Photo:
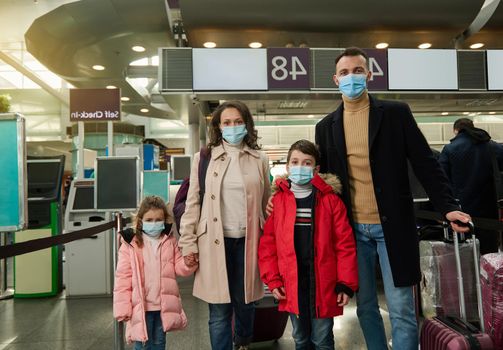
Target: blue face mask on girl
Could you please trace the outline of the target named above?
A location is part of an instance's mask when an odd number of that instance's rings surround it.
[[[294,183],[300,185],[304,185],[310,182],[313,177],[313,168],[308,166],[293,166],[289,167],[289,179]]]
[[[165,227],[165,223],[161,221],[156,221],[154,222],[143,222],[142,225],[142,231],[148,236],[156,238],[157,237],[161,234]]]
[[[236,145],[240,144],[244,138],[247,134],[247,132],[245,124],[241,124],[243,125],[231,126],[226,126],[222,128],[222,136],[229,144]]]
[[[364,74],[349,74],[339,79],[339,89],[343,95],[350,99],[354,99],[362,95],[367,86],[366,87],[366,82],[367,76]]]

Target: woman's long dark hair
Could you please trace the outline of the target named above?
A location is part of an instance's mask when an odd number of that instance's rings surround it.
[[[249,109],[242,101],[228,101],[219,105],[213,113],[210,123],[209,132],[209,137],[210,141],[207,146],[209,150],[221,144],[223,139],[220,127],[221,115],[224,110],[228,108],[233,108],[237,109],[244,121],[247,130],[247,134],[243,140],[246,145],[252,149],[259,150],[261,147],[257,143],[258,138],[256,129],[255,131],[253,118]]]

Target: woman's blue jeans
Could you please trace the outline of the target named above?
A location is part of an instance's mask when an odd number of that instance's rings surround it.
[[[231,303],[221,304],[209,304],[209,331],[212,350],[231,350],[233,347],[233,341],[236,346],[247,345],[251,342],[253,335],[253,330],[255,310],[253,303],[245,304],[244,280],[245,238],[225,238],[226,264]],[[234,338],[232,332],[232,323],[234,313]]]

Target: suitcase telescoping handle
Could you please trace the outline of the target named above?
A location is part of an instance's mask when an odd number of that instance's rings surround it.
[[[484,325],[482,301],[482,297],[480,281],[479,275],[480,277],[479,257],[476,242],[475,229],[472,221],[467,224],[470,226],[470,231],[472,234],[472,245],[475,274],[477,301],[478,311],[480,322],[480,329],[483,333],[485,332]],[[466,313],[464,289],[460,255],[458,236],[456,232],[453,233],[454,249],[456,266],[458,286],[460,309],[460,314],[463,321],[467,321]]]

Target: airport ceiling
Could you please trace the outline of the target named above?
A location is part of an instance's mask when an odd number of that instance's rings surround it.
[[[77,87],[102,87],[113,85],[122,88],[122,95],[131,99],[122,106],[126,113],[169,119],[185,119],[189,102],[188,95],[160,95],[155,89],[157,70],[151,67],[131,67],[129,63],[141,58],[157,55],[158,47],[181,46],[173,32],[175,26],[182,24],[187,38],[184,46],[201,47],[205,41],[213,41],[220,47],[247,47],[251,41],[260,41],[267,47],[312,47],[335,48],[354,46],[372,48],[379,42],[387,42],[394,48],[416,48],[419,43],[430,42],[433,48],[467,48],[474,42],[484,42],[487,49],[503,49],[503,6],[499,0],[392,0],[377,1],[319,0],[315,1],[295,0],[260,0],[246,1],[224,0],[83,0],[69,3],[61,1],[62,5],[36,18],[24,36],[28,51],[51,70]],[[263,93],[215,95],[205,94],[198,95],[206,113],[219,99],[240,98],[249,103],[254,113],[277,116],[281,119],[292,115],[323,114],[335,108],[341,98],[337,92],[324,93],[273,94]],[[499,93],[450,93],[441,95],[432,93],[412,94],[394,92],[387,97],[405,99],[415,112],[468,111],[503,110],[503,99]],[[133,78],[149,78],[148,87],[135,85]],[[141,45],[147,50],[140,53],[130,50],[133,45]],[[92,66],[98,64],[107,68],[102,71],[93,70]],[[149,113],[140,113],[139,108],[149,108]]]

